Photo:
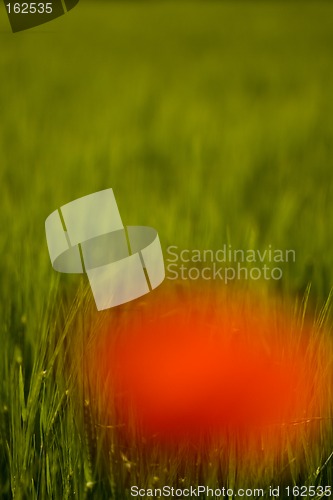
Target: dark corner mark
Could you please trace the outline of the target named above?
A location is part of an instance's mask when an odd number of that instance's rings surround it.
[[[75,7],[79,2],[79,0],[45,0],[27,1],[7,0],[3,0],[10,23],[12,30],[14,33],[32,28],[51,21],[59,17]]]

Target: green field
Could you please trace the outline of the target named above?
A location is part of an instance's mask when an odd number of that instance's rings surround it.
[[[176,244],[179,248],[217,249],[227,243],[236,248],[275,248],[296,250],[296,262],[285,265],[281,281],[266,283],[267,292],[299,305],[310,284],[308,310],[317,318],[328,297],[333,284],[333,5],[329,2],[209,2],[91,2],[82,0],[73,11],[53,22],[26,32],[11,34],[3,4],[0,9],[0,114],[1,250],[0,277],[0,494],[4,498],[112,498],[126,500],[129,486],[139,479],[148,486],[156,475],[150,467],[155,458],[142,455],[140,464],[106,439],[107,430],[94,421],[94,409],[76,391],[80,353],[93,339],[90,328],[97,317],[83,277],[59,275],[52,269],[46,245],[44,223],[51,211],[74,199],[112,186],[125,224],[157,227],[163,248]],[[237,470],[237,461],[225,461],[222,476],[232,484],[266,487],[289,465],[288,484],[332,484],[332,459],[325,463],[333,449],[333,438],[324,425],[318,449],[304,454],[305,469],[293,468],[292,449],[268,469],[248,478]],[[201,477],[193,465],[184,469],[189,484],[207,480],[210,473],[203,459]],[[170,467],[169,484],[178,484],[177,459],[159,463],[159,474],[167,462]],[[117,450],[107,454],[101,444],[104,439]],[[326,330],[330,329],[331,314],[328,306],[325,312]],[[101,321],[113,312],[100,314]]]

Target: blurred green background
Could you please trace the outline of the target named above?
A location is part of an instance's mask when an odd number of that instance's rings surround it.
[[[41,267],[48,259],[43,235],[45,218],[56,207],[75,198],[106,187],[113,187],[125,223],[151,225],[158,228],[163,245],[174,244],[188,248],[219,248],[227,241],[237,248],[291,248],[297,251],[296,263],[285,271],[287,286],[299,291],[311,280],[317,294],[326,296],[332,284],[333,255],[332,204],[333,63],[333,34],[332,5],[328,2],[86,2],[82,0],[75,10],[57,20],[32,30],[12,35],[3,8],[1,19],[0,146],[2,235],[0,239],[3,271],[11,282],[18,262],[30,269],[26,246],[34,247],[33,264]]]
[[[55,208],[79,196],[108,187],[113,187],[125,223],[151,225],[158,228],[163,245],[174,244],[188,248],[219,248],[228,241],[236,248],[291,248],[297,251],[296,263],[285,271],[286,286],[299,291],[311,280],[317,294],[326,296],[332,284],[333,256],[332,154],[333,114],[333,6],[327,2],[89,2],[83,0],[71,13],[38,28],[12,35],[3,8],[1,17],[0,146],[2,235],[0,239],[3,272],[11,281],[18,261],[30,269],[27,247],[33,248],[35,268],[45,264],[48,258],[43,234],[45,217]]]
[[[38,357],[38,333],[47,304],[46,299],[55,274],[50,265],[44,233],[44,220],[54,209],[78,197],[109,187],[113,188],[125,224],[149,225],[158,229],[163,248],[173,244],[185,248],[220,248],[227,242],[238,248],[287,248],[296,250],[296,263],[286,266],[280,290],[291,295],[303,293],[308,283],[312,282],[312,300],[323,302],[333,285],[333,4],[329,2],[218,1],[106,2],[81,0],[78,6],[65,16],[32,30],[12,35],[3,3],[0,7],[0,224],[0,275],[3,401],[10,395],[10,366],[17,348],[27,364]]]

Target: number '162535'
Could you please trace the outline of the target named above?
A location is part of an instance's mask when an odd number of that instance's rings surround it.
[[[51,14],[52,12],[52,2],[42,3],[27,2],[25,3],[13,3],[15,4],[8,3],[6,6],[9,14]]]

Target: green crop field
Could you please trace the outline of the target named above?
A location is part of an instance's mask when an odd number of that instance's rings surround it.
[[[46,244],[44,222],[49,213],[71,200],[112,186],[125,224],[156,227],[164,250],[170,245],[188,249],[217,249],[226,244],[239,249],[294,249],[296,261],[283,264],[283,279],[263,283],[265,297],[274,296],[315,324],[313,336],[323,336],[332,355],[330,293],[333,281],[333,4],[322,1],[225,1],[103,2],[82,0],[70,13],[41,27],[12,35],[3,4],[0,8],[0,250],[0,497],[21,499],[112,498],[126,500],[131,485],[218,484],[232,487],[265,488],[272,484],[329,486],[333,480],[333,437],[328,414],[318,416],[319,437],[309,443],[306,431],[300,431],[297,455],[286,440],[285,450],[261,467],[260,457],[253,457],[254,465],[238,462],[234,447],[211,456],[200,449],[186,462],[186,448],[169,457],[156,447],[149,452],[123,443],[115,427],[99,421],[99,402],[94,400],[81,369],[85,353],[93,345],[104,320],[117,322],[117,310],[97,313],[85,277],[58,274],[52,269]],[[328,387],[327,395],[333,408],[332,389]]]

